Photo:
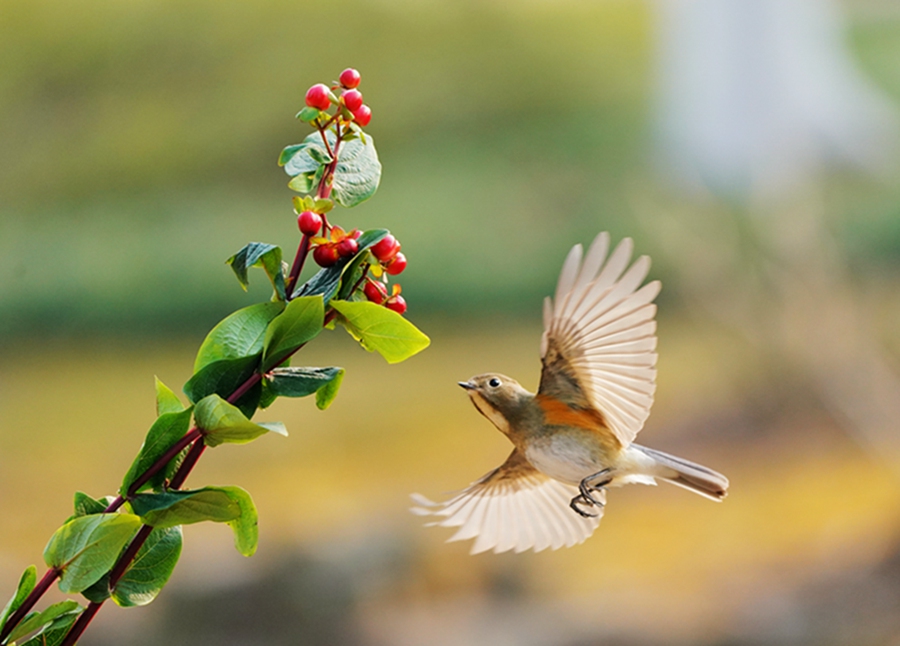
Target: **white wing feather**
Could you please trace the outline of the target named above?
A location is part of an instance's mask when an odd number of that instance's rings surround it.
[[[411,496],[418,505],[411,510],[416,514],[439,517],[431,525],[460,528],[447,542],[476,538],[471,550],[472,554],[492,550],[497,553],[513,550],[517,553],[527,550],[540,551],[549,548],[569,547],[581,543],[591,535],[599,523],[603,508],[592,508],[592,512],[600,512],[596,518],[584,518],[574,513],[569,506],[570,500],[579,494],[577,488],[557,481],[532,470],[526,474],[513,479],[490,480],[490,474],[447,501],[437,504],[418,494]],[[603,496],[606,492],[596,492],[595,496]]]
[[[597,236],[583,262],[581,245],[576,245],[567,257],[558,283],[554,303],[547,299],[544,305],[544,334],[542,340],[542,356],[546,356],[551,340],[562,353],[578,379],[590,403],[601,412],[623,447],[631,443],[647,419],[655,392],[656,366],[655,305],[651,304],[661,288],[658,280],[640,287],[649,272],[650,259],[643,255],[628,268],[634,245],[629,238],[624,239],[608,257],[609,234],[604,232]]]

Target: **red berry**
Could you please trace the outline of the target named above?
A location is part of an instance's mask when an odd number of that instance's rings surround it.
[[[329,243],[317,246],[313,252],[313,257],[317,264],[323,267],[328,267],[334,265],[340,257],[335,245]]]
[[[304,235],[311,236],[316,235],[320,230],[322,223],[322,219],[317,213],[310,211],[303,211],[298,216],[298,226],[300,230]]]
[[[347,109],[354,112],[361,108],[363,101],[363,96],[358,90],[353,89],[343,92],[342,98]]]
[[[367,281],[367,282],[364,288],[364,294],[368,300],[377,304],[382,304],[385,300],[387,296],[387,289],[383,282],[377,281]]]
[[[404,254],[398,252],[387,264],[385,267],[386,272],[391,275],[398,275],[404,271],[407,265],[407,260]]]
[[[377,243],[371,247],[371,251],[376,258],[380,261],[385,262],[391,259],[400,250],[400,245],[396,240],[393,235],[388,234]]]
[[[359,85],[361,77],[359,72],[353,68],[347,68],[339,75],[339,81],[343,87],[350,89],[355,88]]]
[[[407,309],[407,305],[405,299],[399,294],[392,297],[386,301],[385,306],[401,315],[405,313]]]
[[[306,103],[308,106],[316,108],[320,110],[325,110],[330,107],[329,90],[324,84],[317,84],[310,87],[306,95]]]
[[[337,243],[337,250],[340,256],[345,257],[351,256],[357,253],[358,249],[358,244],[356,240],[352,238],[346,238]]]
[[[371,119],[371,110],[366,104],[362,104],[355,110],[351,111],[354,117],[354,119],[360,126],[364,127],[368,125]]]

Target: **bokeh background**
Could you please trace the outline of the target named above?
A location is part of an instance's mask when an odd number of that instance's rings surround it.
[[[342,365],[349,370],[339,397],[326,413],[304,400],[280,401],[262,417],[285,421],[292,434],[212,451],[192,475],[190,484],[239,484],[252,492],[261,515],[261,549],[252,560],[237,555],[227,526],[190,526],[182,560],[161,599],[143,610],[103,609],[82,644],[613,645],[900,644],[900,298],[900,5],[890,0],[349,0],[338,3],[188,0],[4,0],[0,8],[0,582],[4,597],[68,512],[76,488],[97,496],[113,493],[153,417],[153,374],[177,389],[189,376],[194,353],[207,330],[229,311],[268,297],[261,275],[246,295],[222,261],[250,240],[297,245],[287,178],[275,164],[280,149],[307,134],[294,118],[309,84],[332,79],[347,65],[359,67],[385,174],[374,199],[338,217],[347,226],[392,228],[411,261],[402,281],[411,319],[432,336],[432,348],[398,367],[362,351],[340,330],[325,334],[303,352],[308,365]],[[459,488],[500,463],[507,442],[474,411],[454,382],[491,369],[537,386],[541,298],[550,292],[566,250],[602,230],[633,238],[661,281],[658,397],[641,442],[711,465],[731,477],[732,493],[721,506],[668,486],[614,490],[602,526],[585,545],[556,552],[475,556],[407,511],[412,490],[434,497]]]

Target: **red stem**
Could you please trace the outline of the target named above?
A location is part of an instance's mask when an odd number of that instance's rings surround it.
[[[201,436],[201,431],[195,427],[190,430],[180,439],[143,474],[137,479],[132,484],[126,493],[127,497],[134,495],[147,481],[167,465],[185,448],[196,440]],[[108,507],[107,511],[115,511],[115,509],[110,510]]]
[[[87,627],[102,605],[102,603],[90,602],[86,608],[74,623],[60,646],[73,646]]]
[[[170,482],[170,488],[177,489],[181,487],[205,449],[205,442],[195,442],[202,434],[197,428],[193,428],[129,488],[127,495],[131,495],[189,444],[194,443],[187,455]],[[153,529],[149,525],[143,525],[129,546],[114,566],[110,576],[110,588],[113,588],[131,563]],[[102,603],[91,602],[75,622],[60,646],[73,646],[101,607]],[[334,173],[337,163],[337,155],[341,142],[340,126],[338,126],[336,143],[334,148],[333,161],[328,167],[321,180],[317,192],[317,198],[326,198],[330,196]],[[308,236],[304,235],[297,253],[288,283],[288,301],[309,249]],[[262,379],[263,374],[257,372],[252,375],[228,397],[228,402],[233,404]],[[31,603],[31,607],[36,602],[57,577],[59,573],[51,569],[43,578],[48,581],[42,590]],[[115,511],[125,502],[121,496],[108,506],[107,511]],[[325,326],[337,316],[336,310],[330,308],[324,319]],[[279,359],[277,366],[302,348],[304,344]],[[21,619],[21,615],[14,623],[8,621],[9,632]]]
[[[60,571],[50,567],[31,592],[25,599],[20,607],[9,617],[0,634],[0,642],[2,642],[14,629],[18,624],[60,575]]]
[[[299,245],[286,286],[286,299],[291,300],[297,280],[302,270],[304,263],[309,251],[309,236],[304,234]]]

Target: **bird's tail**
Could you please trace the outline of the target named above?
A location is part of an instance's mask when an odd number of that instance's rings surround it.
[[[672,455],[642,446],[633,444],[632,446],[653,459],[658,464],[658,470],[653,475],[668,482],[685,488],[698,494],[716,501],[721,501],[726,497],[729,484],[728,479],[723,475],[706,467]]]

